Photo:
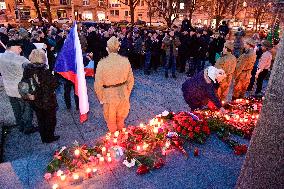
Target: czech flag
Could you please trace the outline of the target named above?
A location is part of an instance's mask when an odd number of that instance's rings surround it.
[[[55,71],[61,75],[65,78],[73,82],[75,86],[75,93],[79,98],[80,120],[81,124],[88,119],[89,104],[88,99],[86,82],[84,68],[82,51],[81,46],[78,35],[77,29],[77,25],[75,22],[72,28],[65,41],[61,51],[58,55],[56,60],[55,67]]]
[[[92,60],[90,61],[89,61],[87,66],[86,66],[84,70],[85,70],[85,75],[89,77],[94,77],[94,61]]]

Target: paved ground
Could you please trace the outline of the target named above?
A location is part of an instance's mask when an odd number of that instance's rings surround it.
[[[103,170],[99,170],[99,174],[94,178],[83,182],[78,185],[69,186],[64,188],[105,188],[109,189],[126,188],[234,188],[244,157],[239,157],[234,155],[230,148],[216,138],[216,136],[211,136],[206,144],[201,146],[193,144],[188,146],[187,151],[197,146],[200,148],[201,155],[196,158],[191,155],[187,161],[183,156],[176,152],[167,157],[166,167],[144,176],[136,176],[134,167],[130,170],[121,164],[117,164],[108,166]],[[41,144],[40,137],[38,133],[27,136],[19,133],[17,129],[13,128],[7,138],[7,142],[5,146],[5,159],[6,163],[0,164],[0,188],[18,189],[23,188],[51,188],[42,178],[47,164],[51,159],[55,149],[64,145],[69,146],[76,140],[82,143],[92,144],[98,138],[106,133],[107,129],[103,119],[102,110],[94,94],[93,87],[93,79],[88,79],[88,89],[90,106],[89,121],[80,126],[77,110],[67,111],[65,107],[62,95],[63,89],[58,88],[58,95],[59,109],[57,113],[58,124],[55,133],[61,136],[60,140],[56,143],[50,144]],[[135,71],[135,86],[131,98],[131,111],[127,121],[127,125],[136,125],[142,122],[146,122],[155,115],[167,110],[178,111],[182,111],[187,110],[187,106],[183,100],[180,89],[181,85],[186,79],[185,75],[178,74],[178,80],[164,78],[161,69],[159,73],[155,73],[149,76],[144,76],[141,71]],[[3,88],[0,89],[0,121],[5,123],[5,125],[12,125],[14,120],[11,108]],[[248,143],[248,141],[238,138],[238,140],[244,143]]]

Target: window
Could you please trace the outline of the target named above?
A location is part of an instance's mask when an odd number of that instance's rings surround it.
[[[98,6],[100,7],[104,6],[104,0],[98,0]]]
[[[129,4],[129,0],[125,0],[125,5],[128,5]]]
[[[125,11],[125,15],[126,17],[130,16],[130,11]]]
[[[63,5],[71,5],[71,0],[60,0],[60,4]]]
[[[110,10],[110,14],[113,16],[119,16],[119,10]]]
[[[90,5],[90,1],[88,0],[83,0],[83,5]]]
[[[139,4],[140,6],[144,6],[144,0],[140,0]]]

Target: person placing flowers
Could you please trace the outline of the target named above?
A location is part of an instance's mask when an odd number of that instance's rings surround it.
[[[107,42],[107,48],[109,55],[98,63],[95,76],[95,82],[94,86],[98,99],[103,106],[104,116],[106,122],[108,127],[109,131],[113,133],[120,130],[124,127],[124,122],[129,113],[130,105],[129,99],[134,83],[134,78],[131,66],[129,60],[125,57],[122,56],[117,53],[119,49],[120,45],[119,40],[115,37],[111,37]]]
[[[222,106],[222,104],[217,94],[217,90],[220,82],[226,77],[224,70],[215,68],[216,67],[211,66],[200,72],[194,76],[185,81],[182,85],[182,88],[183,96],[186,102],[189,106],[192,112],[193,111],[197,109],[201,109],[209,103],[213,103],[217,109],[218,108],[224,114],[225,110]]]

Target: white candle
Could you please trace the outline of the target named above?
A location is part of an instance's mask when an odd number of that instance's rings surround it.
[[[111,162],[112,161],[111,157],[108,157],[108,162]]]
[[[76,173],[73,174],[73,179],[76,180],[80,179],[79,178],[79,175]]]
[[[59,185],[55,183],[54,185],[53,183],[52,189],[58,189],[59,187]]]
[[[118,137],[119,135],[119,131],[116,131],[114,134],[115,137]]]
[[[66,178],[66,175],[61,175],[60,177],[63,182]]]

